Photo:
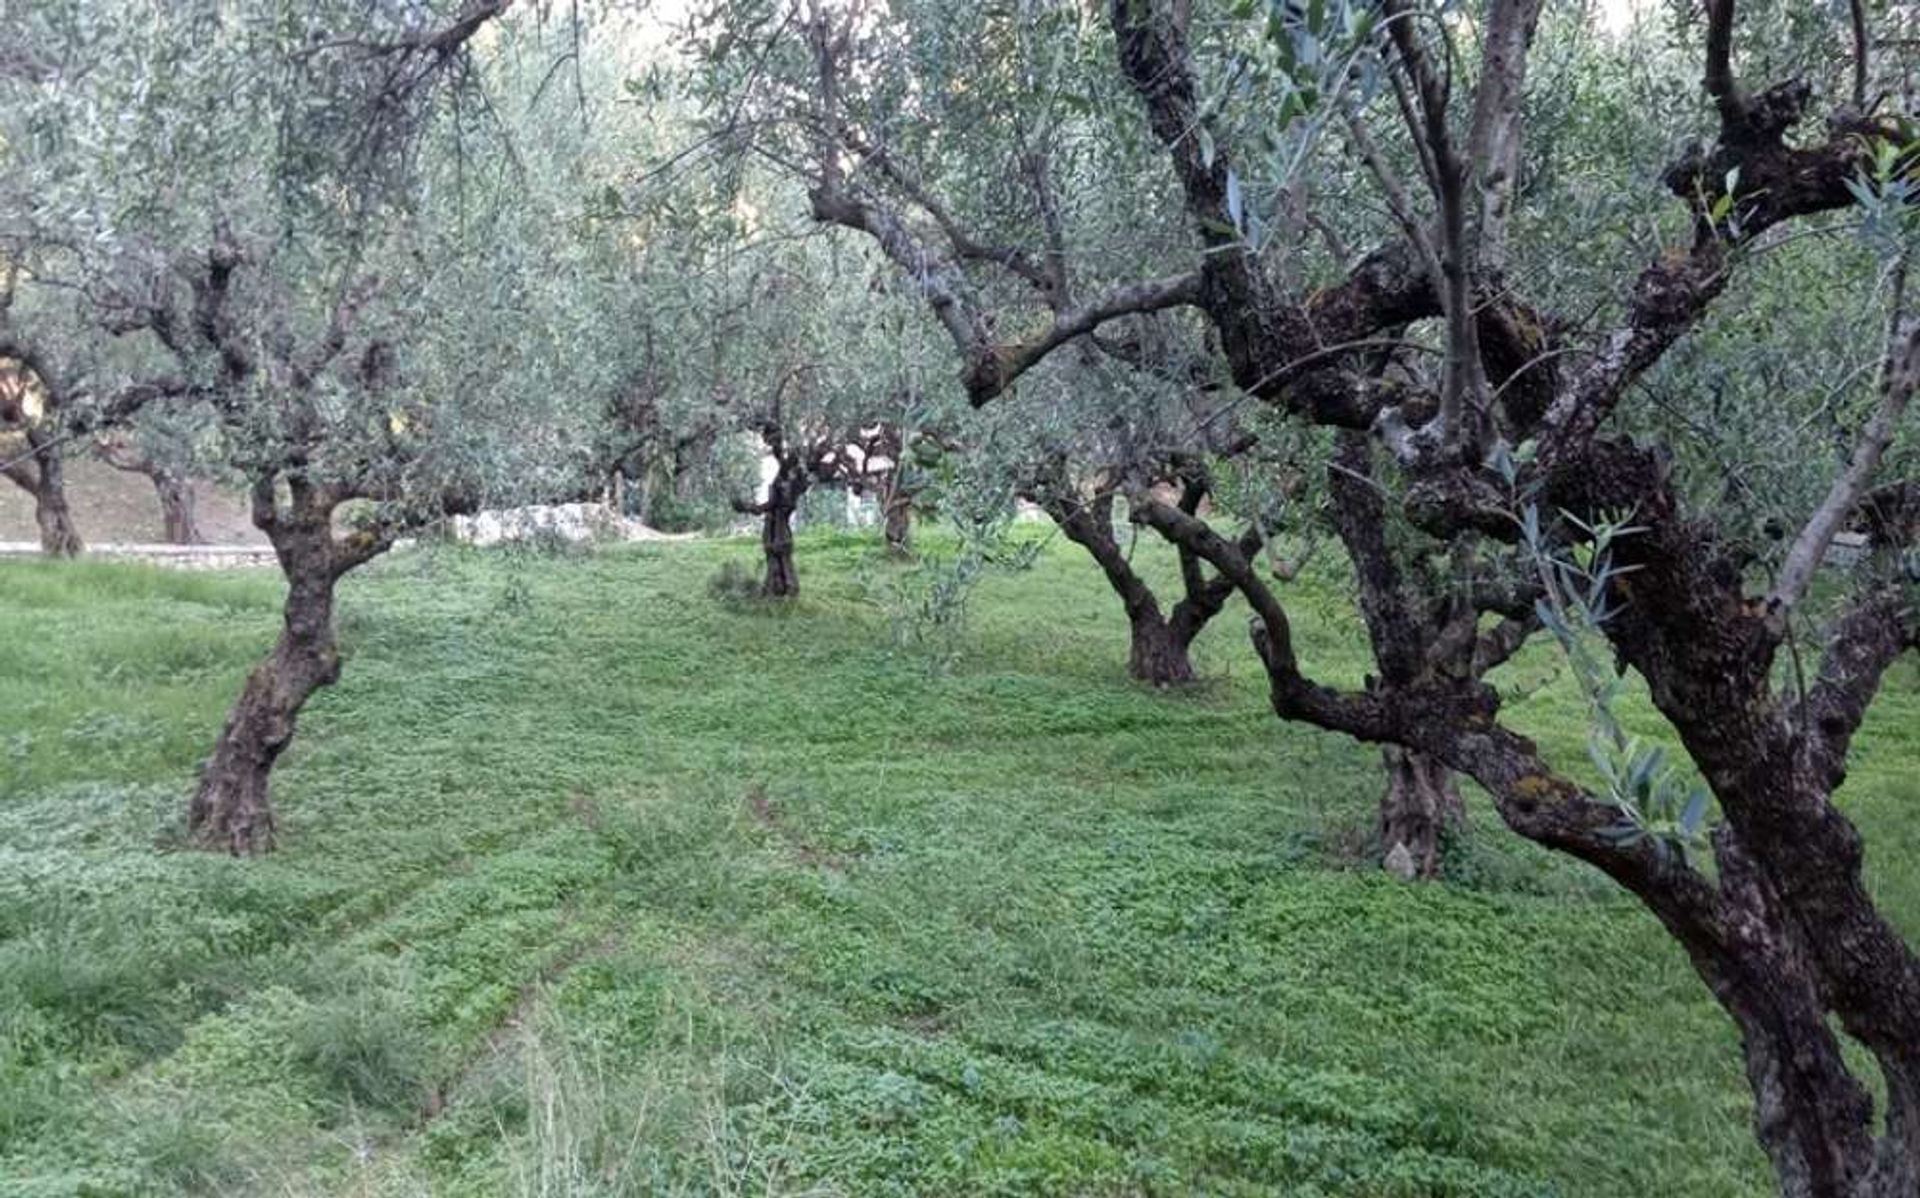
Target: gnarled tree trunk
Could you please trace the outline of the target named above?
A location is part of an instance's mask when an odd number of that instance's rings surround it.
[[[912,507],[911,497],[899,488],[897,481],[884,492],[883,505],[883,535],[887,552],[891,557],[902,559],[911,557]]]
[[[794,507],[769,503],[763,515],[762,530],[762,547],[765,560],[765,573],[760,593],[771,599],[787,599],[797,597],[800,590],[794,554],[793,522]]]
[[[1714,838],[1715,855],[1723,873],[1713,920],[1677,920],[1662,909],[1658,892],[1648,902],[1686,947],[1698,973],[1740,1029],[1746,1071],[1754,1100],[1754,1132],[1773,1165],[1782,1194],[1792,1198],[1883,1198],[1920,1192],[1911,1129],[1906,1147],[1882,1163],[1873,1132],[1873,1112],[1870,1094],[1849,1069],[1830,1021],[1814,965],[1796,931],[1729,826],[1720,828]]]
[[[1679,850],[1648,837],[1621,839],[1617,807],[1591,798],[1540,760],[1534,744],[1489,719],[1497,698],[1472,676],[1416,677],[1397,693],[1382,684],[1346,696],[1310,681],[1296,668],[1285,613],[1245,564],[1198,523],[1169,515],[1163,507],[1150,513],[1157,523],[1232,571],[1257,610],[1254,644],[1268,670],[1275,713],[1442,759],[1486,787],[1505,821],[1524,837],[1592,863],[1637,896],[1685,949],[1696,971],[1741,1031],[1757,1131],[1785,1198],[1892,1198],[1920,1193],[1920,968],[1869,897],[1861,878],[1859,839],[1831,799],[1838,773],[1820,777],[1821,763],[1768,702],[1731,702],[1764,683],[1760,668],[1721,656],[1734,639],[1675,625],[1642,660],[1656,700],[1681,732],[1729,818],[1712,836],[1718,877],[1698,871]],[[1623,610],[1615,641],[1639,656],[1641,629],[1657,624],[1669,603],[1705,602],[1746,617],[1658,541],[1697,536],[1697,526],[1665,527],[1655,506],[1636,563],[1636,606]],[[1863,708],[1840,692],[1864,692],[1863,655],[1830,649],[1846,660],[1828,663],[1810,699],[1812,726],[1845,739]],[[1842,1050],[1834,1021],[1873,1056],[1887,1085],[1884,1124]],[[1897,627],[1887,633],[1887,659],[1913,636]]]
[[[1444,831],[1465,823],[1465,808],[1452,774],[1443,763],[1424,753],[1389,745],[1381,750],[1387,783],[1379,807],[1378,836],[1384,864],[1407,877],[1432,878],[1437,871],[1439,842]]]
[[[1177,545],[1183,593],[1170,612],[1164,612],[1152,589],[1132,567],[1113,530],[1113,495],[1109,491],[1086,503],[1058,483],[1041,493],[1041,505],[1069,539],[1085,548],[1096,561],[1127,613],[1130,632],[1129,672],[1133,678],[1160,687],[1184,685],[1196,680],[1191,657],[1191,644],[1234,594],[1234,582],[1223,575],[1207,576],[1201,558],[1188,547]],[[1180,510],[1192,515],[1207,492],[1204,480],[1197,478],[1184,482]],[[1259,528],[1251,528],[1236,542],[1243,553],[1256,553],[1264,540]]]
[[[253,521],[271,540],[288,585],[281,631],[272,652],[251,671],[204,766],[187,814],[190,840],[203,847],[244,856],[274,848],[275,821],[268,791],[273,767],[294,736],[297,717],[316,690],[336,682],[342,669],[332,621],[335,589],[341,576],[391,547],[397,526],[336,538],[331,525],[332,512],[347,492],[297,482],[290,488],[291,500],[284,508],[276,502],[271,481],[255,486]]]
[[[1192,633],[1172,628],[1150,586],[1134,571],[1113,530],[1113,496],[1108,492],[1087,503],[1058,487],[1041,504],[1069,540],[1085,548],[1100,567],[1109,584],[1121,600],[1130,625],[1129,673],[1134,679],[1159,687],[1183,685],[1195,680],[1189,650]]]
[[[124,435],[109,433],[99,437],[96,442],[96,450],[101,459],[116,469],[145,476],[153,486],[161,509],[165,540],[174,544],[197,544],[205,541],[197,525],[196,509],[197,501],[191,481],[169,468]]]
[[[812,475],[802,454],[787,452],[782,441],[776,452],[777,471],[769,486],[766,500],[745,509],[762,515],[762,547],[765,560],[765,574],[761,589],[762,596],[771,599],[790,599],[798,596],[800,589],[794,554],[793,522],[801,500],[812,485]]]
[[[35,515],[43,552],[50,556],[73,557],[83,552],[84,544],[74,525],[64,485],[63,464],[57,447],[36,443],[35,450],[39,468],[39,482],[35,491]]]
[[[776,466],[774,477],[768,482],[766,498],[758,503],[735,499],[733,506],[738,513],[762,517],[761,540],[766,569],[760,593],[763,598],[784,600],[797,597],[800,589],[794,555],[793,524],[800,502],[818,477],[828,477],[835,439],[815,437],[799,445],[790,445],[778,418],[778,396],[775,401],[776,415],[760,426],[761,437]]]
[[[39,427],[28,425],[24,435],[29,454],[5,462],[3,470],[7,478],[34,498],[36,524],[43,553],[53,557],[73,557],[82,553],[84,545],[74,525],[64,487],[63,460],[58,441]],[[0,447],[0,457],[8,453],[6,447]]]
[[[197,499],[191,482],[167,471],[155,471],[150,475],[162,510],[164,534],[169,543],[187,545],[204,543],[205,538],[197,523]]]
[[[267,790],[273,766],[293,737],[298,714],[315,691],[338,680],[341,665],[332,629],[333,577],[324,562],[291,561],[283,554],[289,576],[283,628],[273,651],[253,669],[230,712],[189,807],[189,834],[197,844],[243,856],[274,848],[274,819]]]
[[[1332,521],[1354,567],[1370,648],[1383,681],[1405,687],[1438,675],[1478,677],[1501,658],[1483,651],[1492,639],[1476,635],[1478,609],[1421,594],[1396,557],[1387,537],[1388,514],[1378,488],[1373,485],[1373,450],[1364,433],[1342,433],[1328,475]],[[1465,808],[1451,771],[1438,758],[1411,748],[1387,744],[1382,751],[1386,782],[1378,810],[1377,833],[1382,866],[1407,878],[1431,878],[1437,873],[1439,844],[1444,830],[1466,824]]]
[[[1190,641],[1179,633],[1170,622],[1161,616],[1157,604],[1129,607],[1130,637],[1129,672],[1133,678],[1157,686],[1173,686],[1191,683],[1195,678],[1190,656]]]

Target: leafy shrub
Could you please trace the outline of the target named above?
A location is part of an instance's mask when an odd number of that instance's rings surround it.
[[[130,1121],[128,1150],[143,1178],[150,1184],[156,1182],[163,1184],[164,1192],[209,1196],[230,1194],[239,1189],[253,1171],[243,1156],[241,1147],[232,1141],[218,1122],[206,1120],[184,1103],[170,1107],[158,1105],[141,1108],[138,1118]],[[100,1192],[89,1187],[81,1193]],[[122,1193],[114,1187],[103,1192]]]
[[[425,1039],[393,1001],[377,990],[360,989],[317,1004],[291,1034],[291,1056],[297,1066],[315,1077],[329,1094],[348,1104],[394,1113],[404,1113],[417,1108],[425,1097],[430,1058]]]
[[[710,597],[726,606],[749,606],[763,603],[762,581],[752,569],[736,559],[728,559],[708,578],[707,591]]]
[[[166,993],[188,972],[188,964],[171,954],[156,954],[130,939],[90,936],[84,941],[61,936],[15,940],[0,950],[0,1010],[34,1010],[66,1027],[78,1039],[100,1038],[144,1054],[163,1052],[178,1040],[177,1015]]]

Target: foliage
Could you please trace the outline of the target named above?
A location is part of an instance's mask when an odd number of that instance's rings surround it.
[[[1602,796],[1620,810],[1620,822],[1608,833],[1627,845],[1645,837],[1685,854],[1706,849],[1711,795],[1704,786],[1668,761],[1664,746],[1645,743],[1625,729],[1618,709],[1627,691],[1627,677],[1608,657],[1601,630],[1611,614],[1608,596],[1631,570],[1614,566],[1611,555],[1615,541],[1643,532],[1621,520],[1604,520],[1590,526],[1563,512],[1561,517],[1576,528],[1578,537],[1567,550],[1556,549],[1542,533],[1538,507],[1528,506],[1521,517],[1523,543],[1540,574],[1541,596],[1536,602],[1536,616],[1566,658],[1589,710],[1588,756],[1600,776]]]
[[[929,670],[940,675],[956,668],[966,652],[968,612],[977,586],[992,572],[1019,572],[1029,568],[1046,542],[1018,531],[1010,507],[996,518],[978,521],[955,517],[950,535],[923,535],[913,561],[905,566],[880,564],[868,578],[867,593],[888,617],[894,645],[921,658]]]
[[[624,383],[631,366],[617,330],[633,301],[618,240],[582,221],[580,199],[605,161],[540,87],[547,32],[533,22],[508,22],[454,72],[445,54],[418,61],[405,40],[445,14],[260,0],[243,6],[66,3],[35,7],[23,29],[30,68],[0,79],[8,98],[0,142],[8,167],[0,193],[0,242],[19,277],[12,324],[62,386],[75,423],[127,415],[126,383],[168,379],[143,422],[163,425],[211,410],[218,435],[191,444],[202,471],[271,482],[295,463],[309,478],[335,480],[414,521],[477,497],[551,496],[579,484],[599,414],[593,401]],[[599,136],[617,135],[621,114],[607,111]],[[86,72],[46,66],[83,59]],[[492,92],[517,120],[499,118]]]
[[[1578,6],[1430,3],[1067,4],[711,4],[688,15],[669,56],[605,5],[257,0],[0,2],[0,352],[48,397],[33,457],[112,424],[199,473],[242,483],[316,624],[337,577],[448,510],[635,487],[646,518],[709,524],[721,500],[783,527],[806,485],[886,486],[955,525],[906,568],[847,567],[865,547],[823,538],[824,598],[769,620],[726,562],[698,614],[644,571],[666,557],[416,557],[348,642],[394,655],[331,712],[353,731],[308,754],[293,818],[314,820],[306,873],[149,857],[177,840],[152,797],[180,781],[233,633],[271,634],[271,595],[233,581],[170,593],[164,628],[85,630],[76,595],[122,607],[112,572],[22,576],[20,728],[0,743],[24,848],[0,898],[0,1133],[20,1158],[110,1190],[144,1171],[182,1189],[259,1185],[279,1150],[304,1182],[351,1172],[326,1136],[421,1134],[390,1168],[471,1185],[807,1186],[1020,1191],[1288,1186],[1303,1192],[1524,1193],[1575,1186],[1600,1118],[1523,1145],[1345,1080],[1380,1060],[1504,1117],[1513,1107],[1406,1047],[1424,1036],[1484,1050],[1543,1036],[1554,983],[1618,995],[1582,953],[1635,941],[1622,914],[1543,864],[1525,875],[1568,909],[1526,912],[1529,952],[1570,956],[1573,979],[1521,970],[1492,935],[1519,860],[1456,841],[1443,870],[1460,888],[1407,894],[1324,867],[1343,836],[1261,808],[1273,843],[1166,844],[1157,823],[1188,769],[1245,799],[1257,698],[1222,658],[1220,694],[1177,710],[1109,692],[1071,636],[1079,609],[982,603],[1044,552],[1008,531],[1015,496],[1041,503],[1148,612],[1113,529],[1113,498],[1181,545],[1185,591],[1254,600],[1271,710],[1473,773],[1517,832],[1598,865],[1663,915],[1742,1028],[1753,1061],[1791,1047],[1807,1093],[1857,1089],[1830,1016],[1911,1090],[1914,953],[1859,883],[1859,844],[1833,797],[1884,672],[1911,649],[1917,328],[1906,310],[1917,189],[1907,41],[1846,26],[1903,17],[1887,5],[1673,4],[1617,33]],[[674,1044],[719,1063],[701,1138],[683,1111],[621,1148],[589,1060],[630,1047],[565,1017],[586,957],[631,920],[717,1014]],[[1329,507],[1354,569],[1280,601],[1198,517],[1207,487],[1216,513],[1311,541]],[[1022,798],[1038,764],[1103,840],[1017,841],[998,812],[958,835],[923,812],[956,797]],[[1794,1092],[1756,1125],[1777,1151],[1793,1118],[1833,1120],[1835,1168],[1865,1170],[1875,1119]],[[202,1098],[248,1152],[157,1143],[185,1098]],[[1830,541],[1850,523],[1878,539],[1850,586],[1810,586]],[[392,1006],[301,967],[396,957]],[[1544,628],[1565,669],[1521,686],[1487,671]],[[478,1059],[530,1062],[518,1107],[470,1101]],[[288,610],[310,681],[336,677],[332,638]],[[1045,737],[1047,760],[1016,746],[957,761],[952,744],[990,732]],[[1601,1166],[1621,1189],[1684,1176],[1665,1156]],[[277,751],[312,682],[247,728]],[[742,495],[758,446],[781,466],[768,502]],[[554,580],[629,586],[600,616]],[[1656,744],[1677,731],[1716,789],[1714,799]],[[551,1004],[555,1020],[510,1049],[494,1030]],[[1358,597],[1377,670],[1329,606]],[[406,592],[449,575],[496,599]],[[1242,410],[1256,401],[1316,425],[1305,434]],[[1735,990],[1777,981],[1764,1024]],[[1583,739],[1591,765],[1553,773],[1554,752]],[[1677,1105],[1726,1113],[1712,1081]],[[522,651],[527,678],[493,668],[499,645]],[[1350,776],[1316,757],[1303,786]],[[419,733],[493,717],[481,736]]]
[[[707,593],[716,600],[729,605],[766,607],[761,590],[761,578],[755,570],[740,560],[729,557],[707,580]]]

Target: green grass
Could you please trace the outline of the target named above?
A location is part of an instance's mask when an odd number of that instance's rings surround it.
[[[983,583],[950,670],[898,648],[876,594],[886,567],[866,542],[819,536],[800,545],[805,599],[787,611],[714,601],[706,584],[746,543],[673,544],[566,558],[442,551],[379,562],[345,587],[343,683],[316,698],[276,779],[283,851],[253,862],[171,851],[186,787],[243,672],[275,631],[273,577],[196,575],[100,564],[0,566],[0,1033],[0,1194],[288,1194],[415,1195],[816,1194],[1755,1195],[1767,1192],[1732,1031],[1655,924],[1598,878],[1518,843],[1480,807],[1438,885],[1405,887],[1366,867],[1360,849],[1378,781],[1368,750],[1271,719],[1236,611],[1203,638],[1197,691],[1157,695],[1124,680],[1124,625],[1089,563],[1056,546],[1029,572]],[[1920,910],[1913,762],[1920,691],[1905,665],[1864,737],[1845,799],[1867,831],[1878,892],[1911,929]],[[1366,657],[1333,582],[1295,588],[1304,652],[1328,676],[1357,680]],[[1580,709],[1543,655],[1515,666],[1519,720],[1561,754],[1580,752]]]

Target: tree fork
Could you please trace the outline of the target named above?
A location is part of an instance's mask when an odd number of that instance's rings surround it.
[[[1041,505],[1067,538],[1088,551],[1121,601],[1130,625],[1129,676],[1157,687],[1179,686],[1195,680],[1188,647],[1199,626],[1175,629],[1164,614],[1151,588],[1133,569],[1113,532],[1113,494],[1107,490],[1088,503],[1066,492],[1063,485],[1042,496]]]

